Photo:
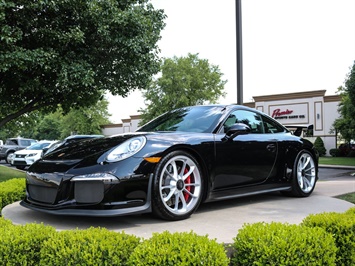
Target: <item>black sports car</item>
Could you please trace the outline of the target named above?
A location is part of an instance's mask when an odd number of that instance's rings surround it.
[[[295,196],[304,197],[309,196],[314,189],[318,176],[318,155],[311,142],[291,134],[284,126],[270,117],[254,109],[236,105],[210,105],[187,107],[171,111],[159,117],[131,133],[76,142],[54,150],[35,163],[28,169],[26,181],[27,197],[20,203],[25,207],[44,212],[63,215],[104,216],[114,216],[150,212],[165,220],[179,220],[187,218],[197,209],[201,202],[213,201],[276,191]]]

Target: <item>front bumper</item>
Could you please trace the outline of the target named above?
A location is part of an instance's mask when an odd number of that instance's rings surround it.
[[[25,207],[33,210],[56,215],[95,216],[108,217],[151,212],[151,192],[153,175],[145,176],[134,176],[126,180],[113,182],[108,180],[101,181],[97,180],[72,181],[74,177],[63,176],[51,176],[49,181],[44,175],[32,175],[28,172],[26,188],[27,192],[26,198],[20,204]]]

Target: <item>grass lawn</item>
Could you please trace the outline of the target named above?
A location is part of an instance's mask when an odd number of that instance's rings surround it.
[[[340,165],[351,166],[355,166],[355,157],[319,157],[319,164],[328,165]]]
[[[355,204],[355,192],[353,193],[351,193],[338,196],[335,198],[338,198],[352,203]]]
[[[15,169],[10,168],[3,166],[0,165],[0,182],[8,180],[14,178],[25,178],[25,172],[19,171]]]

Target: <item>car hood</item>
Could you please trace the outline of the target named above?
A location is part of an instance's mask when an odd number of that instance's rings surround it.
[[[17,151],[16,150],[15,154],[20,155],[25,155],[35,153],[39,153],[43,151],[41,150],[28,150],[25,149]]]
[[[127,133],[104,138],[100,138],[71,143],[60,147],[46,155],[35,163],[27,170],[35,172],[49,171],[50,172],[65,172],[72,168],[80,168],[93,166],[99,164],[105,164],[106,155],[113,149],[128,139],[138,136],[144,135],[147,139],[146,147],[133,157],[149,157],[162,152],[173,145],[181,143],[188,143],[192,145],[199,142],[206,137],[206,133],[201,134],[197,133],[169,132],[139,132],[135,133]],[[213,134],[207,134],[210,136]]]
[[[132,134],[125,134],[102,138],[96,138],[90,139],[69,143],[59,147],[45,155],[39,160],[33,164],[31,166],[27,171],[40,172],[46,171],[49,172],[65,172],[74,167],[84,167],[99,164],[98,160],[107,152],[116,147],[126,140],[139,134],[130,133]]]
[[[79,141],[66,144],[59,147],[43,157],[44,160],[61,160],[59,161],[68,160],[80,160],[85,159],[90,157],[99,158],[103,154],[113,148],[117,146],[128,139],[138,135],[139,134],[123,134],[110,137],[102,138],[98,138]]]

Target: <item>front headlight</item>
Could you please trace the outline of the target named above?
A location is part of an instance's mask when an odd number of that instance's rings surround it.
[[[144,146],[146,142],[146,138],[142,136],[138,136],[140,137],[135,137],[128,140],[124,142],[110,152],[106,159],[107,162],[115,162],[126,159],[127,158],[134,155],[135,154],[141,150]]]
[[[30,154],[29,154],[25,157],[33,157],[37,155],[37,153],[32,153]]]

